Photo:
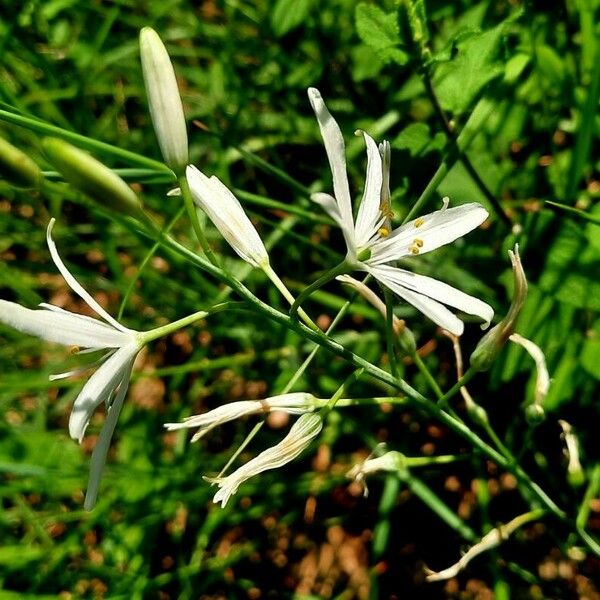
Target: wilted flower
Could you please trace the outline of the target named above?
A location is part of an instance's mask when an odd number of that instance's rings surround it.
[[[165,163],[178,174],[182,173],[188,162],[188,143],[186,123],[183,109],[175,75],[168,53],[158,34],[151,27],[144,27],[140,32],[140,52],[143,75],[150,112],[154,128]]]
[[[489,216],[484,207],[476,202],[450,208],[446,199],[442,209],[409,222],[393,230],[389,229],[390,208],[387,190],[389,173],[389,149],[385,144],[379,147],[369,135],[361,131],[367,145],[367,169],[363,196],[355,221],[352,212],[352,204],[346,169],[345,146],[340,128],[329,112],[318,90],[310,87],[308,95],[319,124],[332,172],[334,196],[318,192],[312,196],[340,226],[347,246],[346,263],[352,268],[368,272],[397,295],[413,305],[440,326],[457,335],[463,334],[464,324],[442,304],[479,317],[489,324],[493,316],[493,309],[485,303],[433,278],[418,275],[391,265],[396,260],[432,251],[461,237],[481,224]]]
[[[519,316],[527,297],[527,280],[521,262],[517,243],[513,251],[508,252],[512,265],[514,281],[514,288],[513,297],[510,308],[506,316],[481,339],[470,357],[470,364],[475,370],[484,371],[489,369],[508,340],[513,333]]]
[[[217,484],[220,488],[212,499],[216,503],[220,502],[224,508],[231,496],[235,494],[241,484],[250,478],[267,470],[279,468],[298,457],[321,431],[323,423],[322,419],[317,413],[302,414],[294,424],[285,438],[276,445],[266,450],[239,468],[227,477],[217,478],[204,478],[209,482]]]
[[[551,381],[547,367],[545,357],[540,347],[532,341],[516,333],[509,336],[510,341],[519,345],[524,348],[534,361],[536,368],[536,382],[534,394],[534,404],[538,405],[543,411],[543,403],[549,391]]]
[[[284,394],[267,398],[262,400],[244,401],[239,401],[223,405],[203,414],[188,417],[181,423],[168,423],[164,425],[169,431],[182,429],[199,428],[192,438],[192,442],[197,441],[213,429],[225,423],[245,416],[270,413],[276,410],[290,414],[302,414],[314,410],[315,406],[314,397],[310,394],[302,392]]]
[[[134,360],[145,342],[142,333],[124,327],[106,312],[76,280],[61,260],[51,235],[54,222],[52,218],[47,229],[47,243],[54,262],[67,283],[103,321],[70,312],[49,304],[41,304],[41,309],[31,310],[12,302],[0,300],[0,321],[22,332],[71,347],[107,351],[97,363],[99,367],[86,383],[74,402],[69,421],[69,430],[71,437],[81,442],[92,414],[101,403],[106,402],[108,413],[92,455],[89,480],[85,503],[86,509],[91,509],[95,503],[99,483],[109,446],[128,386]],[[85,369],[54,375],[51,379],[65,378]]]

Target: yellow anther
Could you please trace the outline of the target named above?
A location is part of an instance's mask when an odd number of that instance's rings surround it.
[[[390,232],[386,227],[382,227],[378,229],[378,233],[381,237],[385,237],[389,236]]]
[[[75,345],[69,348],[69,354],[74,355],[80,352],[80,347]]]
[[[423,240],[421,239],[415,238],[413,243],[419,248],[422,248],[424,244]]]
[[[389,202],[385,201],[380,204],[380,211],[382,215],[383,216],[389,219],[393,219],[394,215]]]
[[[421,227],[424,223],[425,222],[423,218],[421,216],[414,221],[414,225],[416,229],[417,228]]]
[[[409,251],[414,255],[418,255],[420,252],[420,250],[418,246],[414,244],[410,246],[409,247]]]

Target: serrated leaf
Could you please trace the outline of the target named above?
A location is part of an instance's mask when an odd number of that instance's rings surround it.
[[[375,5],[362,3],[357,6],[355,13],[357,32],[362,41],[378,53],[381,59],[387,62],[393,61],[401,65],[406,63],[408,59],[408,54],[400,48],[401,38],[396,13],[387,13]]]
[[[312,0],[277,0],[271,14],[271,27],[276,37],[281,37],[300,26],[307,17],[310,11]]]

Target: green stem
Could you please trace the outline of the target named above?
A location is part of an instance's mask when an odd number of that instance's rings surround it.
[[[326,405],[321,412],[324,418],[335,406],[349,387],[361,377],[364,371],[364,368],[359,368],[350,375],[342,384],[329,400]]]
[[[70,131],[50,124],[38,119],[31,118],[4,110],[0,110],[0,120],[23,127],[40,134],[57,137],[68,141],[81,148],[122,159],[126,162],[131,164],[161,172],[171,173],[174,180],[175,178],[170,169],[164,164],[136,153],[122,149],[100,141]]]
[[[527,486],[537,496],[538,500],[560,519],[565,521],[566,515],[553,501],[519,466],[512,463],[469,429],[466,425],[456,419],[423,396],[405,381],[395,377],[352,352],[336,341],[321,332],[314,331],[268,305],[255,296],[240,282],[230,277],[220,269],[172,239],[168,237],[164,242],[164,246],[168,251],[178,254],[219,280],[228,284],[259,313],[316,343],[330,352],[346,360],[358,368],[363,367],[365,372],[382,382],[405,393],[414,405],[446,426],[500,466],[506,469]],[[472,375],[468,370],[464,377],[440,399],[440,404],[445,404]]]
[[[441,407],[445,409],[448,405],[448,400],[459,392],[462,387],[465,386],[476,374],[478,372],[471,368],[469,368],[465,374],[445,393],[439,398],[437,404]]]
[[[176,331],[210,315],[225,310],[230,304],[226,302],[213,306],[208,311],[201,310],[175,321],[149,331],[140,333],[139,336],[140,343],[144,345],[159,338],[166,336]]]
[[[461,132],[458,136],[454,145],[446,155],[442,162],[424,190],[404,219],[403,224],[415,217],[415,216],[424,212],[424,207],[433,195],[448,173],[450,169],[459,158],[460,152],[464,152],[466,149],[481,131],[484,123],[494,110],[494,103],[489,99],[484,97],[479,101]]]
[[[425,378],[429,386],[439,400],[441,400],[444,396],[443,392],[428,368],[422,359],[416,351],[411,357],[413,361],[421,373]]]
[[[208,259],[213,265],[218,266],[218,263],[206,239],[196,211],[196,206],[193,200],[187,179],[185,175],[181,175],[178,180],[186,211],[190,220],[196,236],[204,253]]]
[[[296,301],[294,297],[274,270],[269,264],[261,266],[267,276],[277,288],[285,299],[288,301],[293,308]],[[308,327],[315,331],[319,331],[319,329],[302,308],[297,308],[297,312],[300,317]]]
[[[293,318],[295,318],[301,304],[315,291],[319,289],[339,275],[346,274],[352,270],[349,264],[345,260],[338,265],[327,272],[303,290],[292,304],[289,314]]]
[[[392,293],[386,288],[384,288],[384,293],[386,313],[385,315],[386,329],[386,342],[388,358],[391,373],[394,377],[398,377],[399,372],[394,343],[396,337],[396,333],[394,329],[394,313],[393,311],[394,301]]]
[[[117,320],[120,321],[122,317],[125,307],[136,285],[144,270],[161,245],[161,241],[156,241],[146,255],[140,265],[136,273],[132,278],[125,293],[121,302],[117,316]],[[167,225],[166,227],[161,230],[161,236],[167,235],[186,209],[181,208]]]

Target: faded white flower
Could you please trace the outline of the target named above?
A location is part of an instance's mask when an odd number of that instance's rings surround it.
[[[192,438],[192,442],[197,441],[213,429],[227,422],[246,416],[260,414],[265,414],[276,411],[284,412],[290,414],[301,414],[315,410],[315,399],[310,393],[296,392],[270,397],[262,400],[240,401],[225,404],[203,414],[187,417],[183,422],[175,423],[166,423],[165,427],[170,431],[182,429],[199,428]]]
[[[367,272],[403,299],[413,305],[440,326],[457,335],[462,335],[464,324],[444,304],[479,317],[488,325],[493,317],[493,309],[484,302],[435,279],[410,272],[392,265],[398,259],[432,251],[461,237],[481,224],[489,216],[484,207],[476,202],[450,208],[446,199],[442,209],[418,218],[390,231],[389,226],[389,147],[384,143],[380,148],[369,135],[361,131],[367,147],[367,168],[364,193],[355,220],[352,211],[352,203],[346,169],[345,146],[340,128],[329,112],[318,90],[309,87],[308,96],[318,121],[332,173],[334,195],[319,193],[313,195],[313,200],[321,205],[341,228],[347,247],[346,262],[355,269]]]
[[[264,451],[226,477],[218,478],[204,478],[209,482],[217,484],[219,489],[212,500],[216,503],[221,503],[222,507],[226,505],[232,495],[236,493],[242,483],[252,477],[267,470],[275,469],[283,466],[298,457],[321,431],[323,424],[322,418],[316,413],[302,414],[292,427],[286,437],[276,445]]]

